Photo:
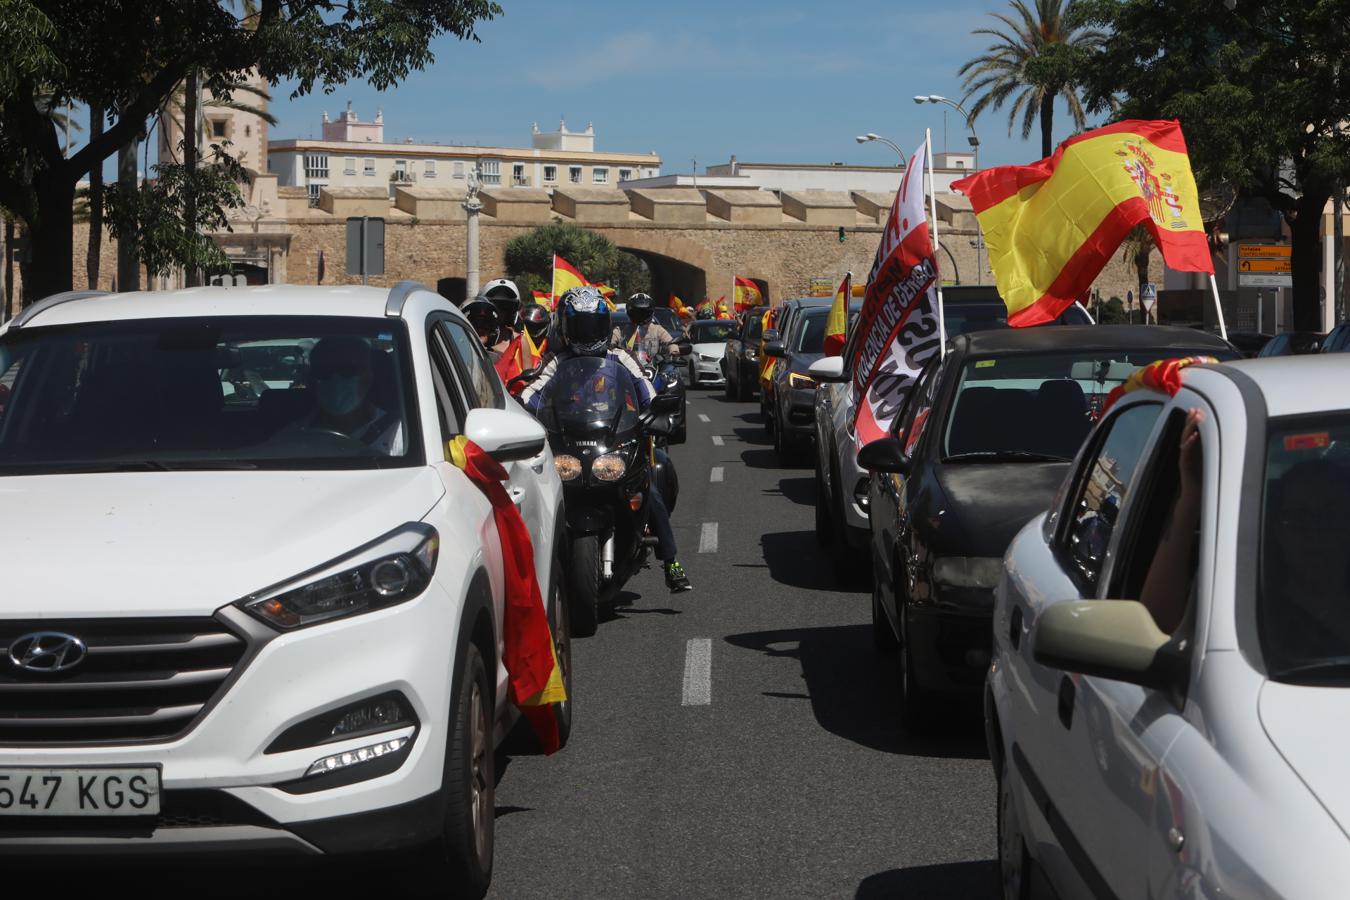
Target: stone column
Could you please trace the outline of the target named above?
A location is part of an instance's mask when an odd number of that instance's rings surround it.
[[[484,206],[478,195],[479,183],[476,164],[474,168],[469,174],[466,195],[463,205],[467,215],[466,230],[466,276],[465,299],[470,300],[478,295],[480,280],[479,245],[479,214]]]

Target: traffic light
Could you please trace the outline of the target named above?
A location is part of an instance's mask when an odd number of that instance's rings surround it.
[[[844,226],[840,226],[838,230],[838,239],[840,243],[845,242],[846,238],[846,231]]]

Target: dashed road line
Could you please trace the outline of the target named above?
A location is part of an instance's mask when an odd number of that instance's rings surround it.
[[[711,439],[714,446],[724,446],[724,441],[722,435],[713,435]]]
[[[682,706],[711,705],[711,670],[712,642],[710,638],[695,638],[687,640],[685,666],[683,680],[683,689]]]
[[[710,474],[710,483],[719,483],[724,481],[724,467],[719,466],[715,467],[712,467]]]
[[[699,421],[706,423],[710,422],[710,418],[705,414],[700,413],[698,416]]]
[[[718,545],[718,522],[706,522],[702,524],[698,552],[701,553],[713,553],[717,551]]]

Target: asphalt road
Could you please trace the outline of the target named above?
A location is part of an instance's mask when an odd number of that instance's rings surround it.
[[[727,897],[990,898],[996,897],[995,788],[978,721],[968,710],[942,735],[917,740],[904,734],[898,722],[895,666],[872,649],[866,574],[853,585],[839,586],[813,533],[814,479],[808,464],[782,469],[760,423],[756,403],[727,403],[719,391],[691,391],[688,443],[672,450],[682,487],[674,527],[695,592],[671,596],[656,565],[630,582],[627,601],[593,638],[574,642],[575,724],[570,745],[553,757],[511,757],[499,784],[494,898]]]

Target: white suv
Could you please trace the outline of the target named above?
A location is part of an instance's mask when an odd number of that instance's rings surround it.
[[[474,897],[486,891],[493,864],[494,747],[515,721],[502,662],[504,590],[501,546],[488,499],[448,457],[447,443],[462,433],[502,463],[531,537],[565,682],[570,685],[567,615],[556,587],[561,491],[543,429],[506,396],[477,338],[451,303],[418,284],[392,288],[283,286],[54,297],[29,308],[0,331],[0,573],[0,855],[281,851],[323,855],[411,848],[413,861]],[[570,709],[556,711],[565,739]]]

